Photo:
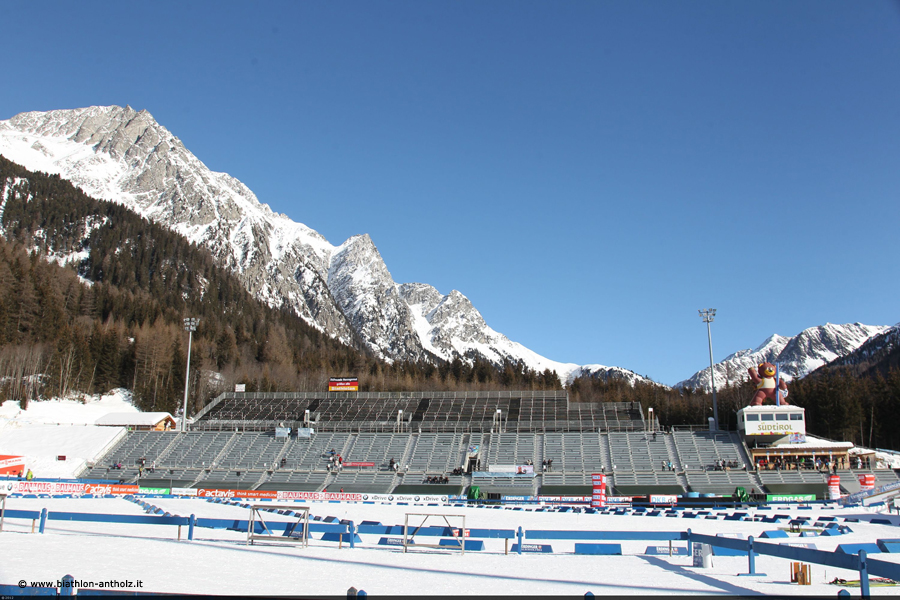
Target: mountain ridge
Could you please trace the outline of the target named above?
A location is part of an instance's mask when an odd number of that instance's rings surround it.
[[[371,351],[385,360],[429,360],[430,353],[445,360],[460,359],[470,361],[478,354],[499,367],[505,361],[520,362],[537,371],[554,370],[563,382],[569,382],[580,365],[552,361],[492,330],[464,295],[455,290],[446,295],[428,291],[429,309],[423,312],[419,303],[409,304],[403,293],[428,284],[396,284],[368,234],[355,235],[336,247],[315,230],[275,212],[240,181],[228,174],[212,172],[146,110],[112,106],[22,113],[0,123],[0,153],[27,168],[61,175],[90,195],[126,205],[148,219],[160,223],[209,249],[219,263],[235,272],[252,294],[272,306],[286,305],[314,327],[347,344],[357,334]],[[625,368],[591,365],[634,381],[645,379]]]
[[[714,365],[716,389],[750,379],[747,370],[764,361],[778,364],[782,374],[787,380],[803,377],[816,369],[851,353],[872,338],[881,334],[890,328],[886,326],[873,326],[856,323],[840,325],[826,323],[825,325],[807,328],[795,336],[787,337],[776,334],[770,335],[758,348],[737,351]],[[697,389],[708,389],[710,385],[710,368],[706,367],[689,378],[675,384],[675,388],[689,387]]]

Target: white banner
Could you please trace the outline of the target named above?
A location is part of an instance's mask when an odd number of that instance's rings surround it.
[[[488,471],[490,474],[534,474],[534,465],[490,465]]]
[[[652,504],[676,504],[678,500],[678,496],[674,495],[651,495],[649,498],[649,502]]]

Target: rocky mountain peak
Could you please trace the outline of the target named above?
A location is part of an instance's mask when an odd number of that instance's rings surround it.
[[[855,323],[840,325],[830,324],[808,328],[792,338],[774,334],[754,350],[742,350],[734,353],[714,365],[716,389],[738,383],[748,379],[748,369],[764,362],[778,363],[782,375],[787,379],[803,377],[820,366],[852,352],[870,338],[884,331],[885,327]],[[690,387],[700,389],[709,389],[711,380],[709,367],[678,383],[675,387]]]

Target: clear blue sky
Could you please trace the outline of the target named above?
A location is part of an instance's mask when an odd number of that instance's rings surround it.
[[[791,335],[824,322],[890,324],[900,322],[900,276],[900,3],[895,1],[489,2],[51,2],[6,0],[0,50],[3,68],[0,119],[25,111],[117,104],[147,110],[212,169],[237,176],[272,208],[316,229],[337,245],[353,234],[370,233],[397,282],[427,282],[446,293],[455,288],[467,295],[494,329],[554,360],[623,366],[672,385],[708,363],[706,331],[696,309],[717,307],[712,339],[716,358],[759,344],[772,333]]]

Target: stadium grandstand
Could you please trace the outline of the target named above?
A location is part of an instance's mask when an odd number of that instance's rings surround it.
[[[606,473],[611,495],[647,495],[730,496],[740,486],[753,495],[812,493],[824,498],[827,476],[818,470],[758,470],[745,438],[739,432],[678,430],[663,432],[638,403],[572,403],[564,391],[368,393],[361,392],[293,393],[223,393],[197,414],[187,431],[130,431],[104,457],[81,473],[83,478],[138,482],[145,487],[188,487],[217,489],[463,495],[474,485],[488,497],[589,496],[592,473]],[[877,472],[879,483],[898,480],[894,471]],[[842,478],[851,488],[859,469]]]

